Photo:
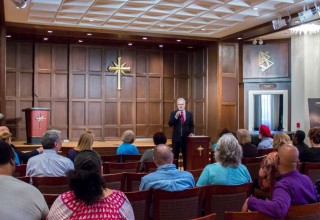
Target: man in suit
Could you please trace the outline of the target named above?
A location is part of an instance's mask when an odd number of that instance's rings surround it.
[[[194,131],[193,117],[192,113],[185,110],[186,104],[185,100],[182,98],[178,98],[177,103],[178,109],[172,112],[171,113],[169,123],[169,127],[173,127],[172,140],[174,155],[174,159],[178,159],[179,157],[180,149],[181,149],[183,157],[183,166],[185,171],[186,169],[186,145],[187,137],[193,135]]]

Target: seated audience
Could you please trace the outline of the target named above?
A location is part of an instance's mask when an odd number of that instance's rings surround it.
[[[61,148],[62,142],[61,136],[61,132],[57,130],[48,130],[43,134],[42,139],[42,144],[44,151],[42,154],[35,156],[29,159],[27,166],[26,175],[29,176],[49,176],[47,177],[54,176],[66,176],[67,172],[74,169],[74,165],[70,159],[59,155],[58,152]]]
[[[8,143],[11,147],[11,142],[12,134],[10,132],[4,131],[0,133],[0,141],[1,141]],[[13,148],[12,148],[14,155],[14,159],[15,165],[20,165],[20,161],[18,155]]]
[[[215,159],[217,162],[206,166],[201,174],[197,183],[197,186],[214,185],[240,185],[246,183],[251,182],[251,178],[249,173],[246,167],[241,163],[242,155],[242,149],[237,140],[232,134],[225,134],[218,140],[217,147],[215,153]]]
[[[92,131],[88,130],[81,135],[79,140],[78,143],[77,147],[76,147],[73,149],[68,150],[67,155],[67,156],[70,160],[74,161],[74,159],[78,153],[84,150],[92,150],[92,146],[94,141],[94,134]]]
[[[294,145],[299,151],[299,157],[300,161],[302,161],[301,158],[304,154],[309,148],[307,144],[306,145],[304,141],[305,139],[305,132],[301,130],[297,130],[293,136],[292,140]]]
[[[258,156],[258,152],[257,147],[253,144],[251,142],[251,136],[249,132],[245,129],[239,129],[236,133],[236,134],[238,141],[242,148],[243,153],[243,157],[256,157]]]
[[[173,164],[173,158],[174,156],[170,148],[164,144],[160,144],[154,148],[153,157],[154,163],[156,164],[157,168],[156,172],[151,173],[141,178],[141,183],[139,189],[140,190],[154,189],[158,189],[168,191],[182,191],[189,188],[193,188],[195,184],[192,174],[186,171],[181,171],[177,169],[175,164]]]
[[[231,133],[233,132],[227,128],[223,128],[219,133],[218,135],[220,139],[224,134]],[[212,151],[215,151],[216,146],[217,148],[217,143],[214,143],[212,146]]]
[[[30,220],[36,220],[45,219],[48,213],[48,207],[44,198],[40,191],[32,185],[19,180],[13,177],[14,169],[15,171],[14,158],[14,154],[12,149],[10,145],[6,142],[0,141],[0,208],[0,219],[21,220],[21,219]]]
[[[116,153],[118,155],[122,154],[127,155],[138,155],[139,153],[139,152],[136,146],[131,143],[133,143],[135,139],[135,135],[133,131],[129,130],[128,130],[124,132],[121,138],[123,142],[122,144],[118,146]]]
[[[259,134],[259,139],[261,139],[261,141],[258,145],[258,149],[269,149],[273,148],[272,144],[273,140],[271,137],[272,136],[270,130],[268,126],[262,124],[260,125]]]
[[[140,172],[144,172],[144,162],[149,161],[153,161],[153,153],[154,149],[147,149],[143,154],[140,160],[141,164],[140,168]],[[166,144],[167,140],[167,139],[164,133],[162,132],[158,132],[154,134],[153,139],[154,145],[156,146],[160,144]]]
[[[302,152],[302,156],[301,154],[300,159],[302,162],[320,162],[320,127],[314,127],[309,130],[308,134],[311,146],[311,147]]]
[[[28,152],[25,153],[20,151],[11,143],[10,144],[10,145],[13,149],[18,158],[18,159],[15,159],[15,163],[16,162],[19,160],[19,163],[24,163],[25,165],[28,161],[28,159],[43,152],[43,147],[41,147],[32,151]],[[9,133],[10,133],[9,128],[6,126],[0,126],[0,133],[4,132],[5,131]],[[11,141],[11,137],[10,140]],[[16,164],[17,166],[17,163]]]
[[[273,142],[272,145],[274,150],[277,151],[278,151],[278,148],[285,144],[290,144],[292,143],[290,137],[285,133],[282,132],[280,133],[275,134],[273,138]]]
[[[277,181],[273,189],[272,196],[272,200],[264,200],[258,199],[252,196],[247,199],[243,206],[243,211],[257,211],[265,214],[273,218],[283,218],[287,214],[288,210],[291,205],[301,205],[318,202],[317,193],[314,185],[308,176],[300,174],[298,170],[296,170],[299,154],[298,149],[290,144],[285,144],[279,148],[275,161],[275,166],[280,175],[277,179]]]
[[[108,189],[105,184],[101,176],[102,172],[101,168],[102,166],[102,162],[99,155],[95,152],[90,150],[85,150],[80,152],[74,160],[75,170],[68,173],[69,185],[70,191],[64,193],[56,199],[51,208],[47,218],[49,220],[74,219],[134,219],[134,214],[131,205],[125,195],[120,191]]]

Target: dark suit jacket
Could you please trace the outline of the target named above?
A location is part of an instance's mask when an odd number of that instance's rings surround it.
[[[36,150],[34,150],[30,152],[25,153],[18,150],[17,149],[14,145],[11,144],[11,147],[14,149],[18,156],[21,164],[24,163],[25,165],[28,161],[28,159],[39,154],[40,153]]]
[[[169,126],[174,128],[173,129],[172,138],[172,142],[180,142],[181,140],[181,128],[182,130],[182,138],[186,138],[190,133],[194,133],[194,129],[193,116],[191,112],[186,111],[186,116],[185,121],[183,125],[181,124],[181,120],[180,116],[177,120],[175,117],[176,113],[178,110],[175,111],[171,112],[169,123]]]

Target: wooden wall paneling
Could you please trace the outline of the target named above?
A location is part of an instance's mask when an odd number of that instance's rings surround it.
[[[34,98],[34,107],[42,107],[51,108],[50,115],[48,119],[48,129],[56,129],[61,131],[62,138],[69,138],[68,121],[69,89],[69,50],[68,45],[52,44],[40,44],[35,44],[35,57]]]
[[[191,69],[193,70],[192,75],[192,99],[194,104],[193,106],[193,110],[195,129],[195,133],[201,135],[205,134],[207,133],[206,128],[206,100],[207,88],[206,65],[205,60],[206,62],[206,56],[205,52],[202,48],[201,50],[197,51],[194,52],[192,58],[193,56],[193,62],[191,62],[193,65]]]
[[[23,112],[21,112],[21,109],[29,107],[32,107],[33,102],[32,98],[33,92],[33,48],[33,44],[27,43],[8,42],[7,53],[7,65],[6,72],[7,80],[5,84],[6,91],[5,92],[6,96],[5,100],[6,100],[5,106],[6,124],[17,140],[21,140],[26,137],[25,126],[25,117]]]
[[[0,6],[0,12],[2,12],[0,24],[0,113],[5,113],[5,100],[6,92],[5,88],[6,82],[5,83],[6,77],[6,72],[5,74],[6,66],[6,53],[5,55],[6,49],[6,26],[1,22],[4,22],[4,13],[3,6],[4,5]],[[5,119],[0,119],[0,124],[3,124],[5,121]]]
[[[220,129],[225,127],[235,131],[239,128],[238,121],[238,108],[239,86],[239,81],[238,77],[239,75],[238,48],[237,44],[224,43],[220,45],[220,54],[221,76],[221,85],[222,93],[221,100],[222,110],[221,119],[223,123],[221,123],[221,127]]]
[[[244,109],[245,97],[244,89],[243,76],[243,62],[239,62],[239,99],[239,129],[244,128],[245,122],[245,113]],[[243,61],[243,44],[239,44],[239,61]]]

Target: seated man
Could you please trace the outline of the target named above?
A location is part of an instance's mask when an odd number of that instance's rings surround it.
[[[42,140],[42,145],[44,149],[44,153],[33,157],[28,160],[26,174],[28,176],[66,176],[67,172],[74,169],[73,162],[68,158],[61,156],[56,153],[61,149],[62,141],[61,136],[61,132],[57,130],[49,130],[44,133]]]
[[[304,141],[305,139],[305,132],[301,130],[297,130],[293,136],[292,139],[294,146],[298,148],[299,152],[299,157],[300,161],[302,161],[305,153],[309,148],[307,144],[306,145]]]
[[[189,188],[193,188],[195,184],[194,178],[193,178],[192,174],[186,171],[181,171],[177,169],[175,164],[173,164],[173,158],[174,156],[169,147],[164,144],[160,144],[155,147],[153,154],[153,158],[154,162],[158,168],[157,168],[156,172],[151,173],[143,177],[142,178],[139,190],[156,189],[164,190],[169,191],[181,191]]]
[[[13,144],[10,144],[10,145],[14,150],[18,158],[19,162],[19,164],[22,163],[27,163],[29,158],[30,158],[43,152],[43,148],[41,147],[35,150],[25,153],[18,150],[17,149]],[[6,126],[0,126],[0,133],[7,132],[11,134],[8,127]]]
[[[0,141],[0,186],[0,211],[1,215],[0,219],[9,219],[14,220],[27,219],[31,220],[35,219],[45,219],[48,213],[48,207],[44,198],[40,191],[30,184],[21,181],[17,179],[12,176],[14,172],[15,168],[14,161],[14,154],[12,149],[8,143]]]
[[[280,174],[275,185],[273,189],[272,196],[272,200],[264,200],[258,199],[252,196],[248,198],[243,206],[243,211],[257,211],[268,215],[273,218],[283,218],[287,213],[290,205],[302,205],[306,204],[315,203],[318,201],[317,196],[317,192],[314,185],[308,176],[301,174],[296,169],[297,164],[299,155],[297,148],[290,144],[285,144],[278,149],[278,153],[275,159],[275,166]]]
[[[272,149],[273,147],[273,139],[270,137],[272,137],[271,132],[268,126],[261,124],[259,130],[259,139],[261,139],[261,141],[258,145],[257,149]]]

